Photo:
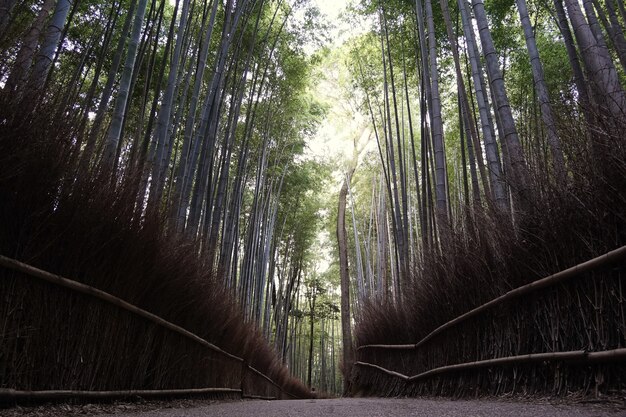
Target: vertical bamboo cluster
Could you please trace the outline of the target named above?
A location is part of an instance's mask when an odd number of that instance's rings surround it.
[[[512,286],[528,282],[534,276],[551,273],[624,243],[624,237],[607,231],[624,229],[623,210],[616,201],[624,201],[623,184],[625,158],[623,132],[626,121],[623,50],[626,15],[622,0],[577,0],[490,2],[482,0],[386,2],[362,1],[360,10],[377,24],[373,30],[351,43],[350,68],[353,80],[362,97],[362,111],[369,115],[378,146],[377,167],[374,172],[355,172],[355,177],[366,178],[371,190],[361,185],[350,202],[356,214],[349,263],[356,277],[350,289],[356,292],[352,306],[362,306],[354,334],[358,344],[414,343],[421,336],[452,317],[451,310],[468,311],[489,294],[496,297]],[[512,331],[489,343],[492,348],[518,333]],[[461,341],[467,336],[462,332],[449,337]],[[553,306],[547,304],[532,311],[548,311]],[[383,387],[385,382],[371,379],[372,386]],[[405,358],[402,366],[406,368],[416,364]],[[434,353],[440,351],[443,344],[432,346]]]
[[[299,45],[304,33],[292,21],[295,11],[309,6],[295,0],[122,0],[88,3],[77,0],[1,1],[0,6],[0,42],[4,50],[0,67],[2,115],[10,123],[32,123],[40,112],[51,112],[71,125],[73,152],[64,181],[65,192],[79,191],[82,185],[96,178],[101,187],[129,191],[135,196],[131,219],[124,219],[138,228],[159,222],[167,236],[189,242],[190,249],[241,304],[246,321],[255,323],[275,345],[284,363],[288,360],[295,327],[293,317],[303,273],[318,220],[317,192],[323,177],[318,163],[301,159],[305,139],[313,133],[323,112],[314,100],[300,100],[307,92],[311,62]]]
[[[369,114],[378,146],[385,204],[380,205],[377,192],[365,193],[373,209],[368,214],[361,210],[360,234],[368,236],[366,243],[354,232],[353,271],[378,271],[373,275],[382,287],[377,289],[355,282],[359,299],[384,296],[391,289],[396,299],[403,284],[411,281],[411,272],[419,270],[423,260],[446,256],[451,237],[461,234],[471,240],[480,235],[480,219],[487,215],[515,228],[525,216],[533,216],[547,187],[565,189],[572,183],[566,148],[572,144],[563,145],[554,108],[585,116],[585,121],[605,131],[624,121],[624,91],[613,59],[622,57],[624,17],[620,11],[621,1],[554,1],[554,11],[546,3],[517,0],[514,6],[488,5],[482,0],[437,1],[416,0],[410,3],[363,2],[363,10],[379,23],[374,32],[363,36],[352,44],[351,65],[352,76],[362,95],[364,112]],[[504,42],[492,33],[489,13],[513,19],[518,26],[514,31],[525,46],[532,86],[514,86],[529,93],[532,103],[516,109],[511,103],[506,50],[498,50],[496,44]],[[562,44],[569,55],[574,83],[559,88],[574,90],[575,100],[563,105],[552,98],[532,19],[563,37]],[[606,152],[606,145],[589,136],[595,152]],[[377,221],[382,217],[389,225],[389,234]],[[372,53],[378,43],[378,59]],[[379,242],[373,251],[372,239]]]

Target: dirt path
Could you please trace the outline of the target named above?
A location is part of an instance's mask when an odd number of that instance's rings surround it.
[[[297,401],[250,401],[218,403],[189,408],[176,408],[134,413],[109,414],[105,416],[126,417],[208,417],[319,417],[323,416],[336,417],[385,417],[390,416],[399,417],[403,416],[420,417],[626,417],[626,410],[596,405],[573,405],[533,404],[518,402],[466,400],[452,401],[448,400],[390,399],[368,398],[358,399],[305,400]]]

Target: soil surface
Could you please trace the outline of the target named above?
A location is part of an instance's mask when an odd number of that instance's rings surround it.
[[[195,401],[151,402],[139,404],[79,405],[58,405],[54,406],[0,410],[2,416],[30,416],[44,417],[92,415],[114,417],[247,417],[320,417],[324,416],[335,417],[401,417],[405,416],[418,417],[626,417],[626,409],[623,404],[603,403],[585,403],[571,404],[543,402],[529,402],[494,400],[475,400],[359,398],[338,399],[285,401]]]

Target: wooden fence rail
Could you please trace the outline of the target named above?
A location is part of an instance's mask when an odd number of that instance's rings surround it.
[[[42,401],[71,399],[94,400],[110,400],[137,397],[148,398],[156,398],[201,395],[232,394],[238,394],[243,396],[241,389],[221,388],[200,388],[198,389],[151,390],[132,390],[110,391],[88,391],[66,390],[30,391],[8,389],[0,389],[0,403],[3,402],[23,400],[31,401],[38,400]]]
[[[583,274],[626,258],[626,245],[617,249],[562,271],[517,288],[510,291],[467,312],[445,323],[438,327],[416,343],[412,344],[396,344],[392,345],[380,344],[372,344],[357,346],[357,351],[368,348],[391,349],[416,349],[423,345],[437,335],[454,326],[468,319],[476,316],[498,305],[538,290],[553,286]]]
[[[195,342],[227,358],[241,363],[244,368],[261,377],[277,388],[284,394],[295,399],[299,398],[285,390],[268,376],[246,363],[244,359],[225,351],[197,335],[152,313],[142,309],[106,292],[79,282],[45,271],[8,257],[0,255],[0,266],[49,283],[92,297],[143,318],[161,327],[169,330]],[[23,391],[11,389],[0,389],[0,401],[25,400],[78,398],[85,399],[110,399],[136,396],[155,397],[162,397],[188,395],[228,393],[239,393],[242,397],[249,398],[276,399],[275,397],[259,396],[245,393],[243,389],[217,388],[207,388],[160,390],[89,391],[58,390],[38,391]]]
[[[616,263],[626,259],[626,245],[575,266],[525,285],[512,290],[461,315],[441,325],[414,344],[370,344],[357,347],[357,351],[367,349],[396,350],[416,350],[438,335],[464,321],[477,316],[494,307],[533,292],[553,286],[584,274]],[[390,370],[376,364],[359,361],[354,362],[356,366],[372,369],[407,382],[411,382],[438,374],[492,366],[498,366],[550,361],[591,363],[608,362],[621,362],[626,361],[626,348],[616,349],[596,352],[576,351],[537,353],[497,358],[454,364],[433,368],[415,375],[409,376],[397,371]]]
[[[411,376],[405,375],[399,372],[393,371],[377,365],[369,363],[357,361],[354,365],[375,369],[388,375],[393,376],[408,382],[414,381],[432,376],[433,375],[457,371],[494,366],[522,364],[538,362],[549,362],[553,361],[566,362],[577,362],[592,363],[622,361],[626,360],[626,348],[617,349],[597,352],[575,351],[542,353],[521,355],[477,361],[467,362],[459,364],[449,365],[436,368]]]

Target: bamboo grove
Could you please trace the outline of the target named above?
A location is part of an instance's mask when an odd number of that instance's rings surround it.
[[[346,224],[336,224],[351,253],[341,280],[351,280],[351,303],[357,322],[355,342],[344,338],[346,347],[375,343],[414,343],[441,323],[515,287],[613,249],[624,243],[624,136],[625,108],[623,50],[625,11],[622,1],[561,0],[547,1],[418,0],[414,1],[364,1],[354,6],[355,13],[372,22],[373,29],[346,44],[346,61],[361,111],[368,115],[376,150],[361,158],[365,161],[346,182],[351,187],[352,233],[346,233]],[[382,377],[352,369],[358,383],[379,394],[407,394]],[[456,394],[463,392],[462,378],[447,385],[434,383],[420,392]],[[566,343],[591,349],[586,336],[573,333]],[[359,350],[357,360],[368,361],[378,356]],[[340,212],[345,210],[345,189],[340,196]],[[560,315],[547,304],[538,308]],[[459,358],[459,362],[477,360],[474,356]]]
[[[46,211],[53,217],[79,208],[78,219],[98,215],[87,211],[100,199],[110,199],[110,213],[102,213],[101,224],[113,221],[112,230],[134,230],[138,236],[158,229],[151,245],[179,242],[171,257],[193,264],[217,286],[205,300],[174,299],[177,306],[215,303],[213,311],[232,311],[231,300],[237,300],[245,322],[254,324],[274,346],[281,363],[288,363],[294,341],[296,300],[318,222],[319,191],[325,176],[321,164],[301,156],[306,142],[325,113],[308,91],[313,60],[301,50],[308,35],[300,25],[315,29],[307,3],[278,0],[123,0],[111,2],[56,0],[32,1],[10,0],[0,4],[0,24],[3,144],[18,172],[8,172],[11,163],[3,164],[4,197],[26,203],[28,191],[10,191],[25,170],[19,148],[43,148],[56,141],[59,147],[49,158],[60,158],[61,170],[34,174],[57,178],[49,191],[34,179],[31,194],[57,194],[43,207],[29,207],[34,217]],[[168,288],[155,277],[118,275],[133,268],[122,266],[98,283],[100,274],[85,266],[62,268],[72,257],[70,248],[48,248],[34,254],[12,239],[26,230],[15,225],[14,236],[5,228],[3,252],[107,289],[112,280],[125,299],[144,298],[146,287]],[[210,336],[241,344],[236,349],[255,352],[254,331],[247,327],[250,336],[223,336],[243,331],[229,319],[232,328]],[[194,267],[178,264],[169,272],[172,277]],[[106,260],[105,249],[90,255],[115,265],[120,259]],[[174,307],[152,300],[156,310],[174,311]],[[4,211],[4,220],[14,216],[17,205]],[[175,323],[187,317],[184,308],[174,315]],[[123,251],[142,242],[119,242]],[[228,289],[224,299],[214,300],[222,286]],[[89,228],[84,239],[96,239],[97,233]],[[141,250],[128,262],[141,264]],[[259,346],[255,355],[262,358],[267,351]],[[203,316],[199,306],[196,320],[213,320]],[[79,231],[73,247],[83,239]]]
[[[624,150],[626,57],[626,10],[622,0],[353,0],[345,15],[353,26],[366,21],[368,29],[331,48],[323,38],[328,28],[311,0],[0,0],[0,253],[99,288],[192,330],[239,356],[306,397],[311,394],[304,385],[287,376],[287,368],[310,387],[338,393],[341,368],[345,393],[369,387],[374,394],[397,394],[386,381],[360,374],[350,365],[370,357],[354,348],[367,343],[412,343],[441,323],[511,289],[623,245],[626,240],[626,155]],[[27,390],[50,386],[43,347],[56,338],[37,342],[29,331],[44,316],[64,317],[44,288],[22,285],[12,278],[0,282],[0,288],[10,294],[0,306],[5,326],[0,354],[13,367],[0,365],[0,375]],[[334,99],[349,102],[339,123],[346,131],[358,114],[365,120],[350,159],[336,164],[337,192],[328,187],[339,150],[322,162],[305,151],[322,123],[328,123]],[[598,345],[624,347],[618,314],[595,313],[595,330],[582,331],[572,324],[572,335],[549,342],[537,336],[531,350],[558,347],[591,350]],[[135,387],[164,386],[186,378],[168,368],[166,358],[189,357],[173,342],[162,349],[155,347],[161,336],[151,336],[156,373],[123,375]],[[587,321],[591,306],[566,311],[542,298],[531,305],[556,328],[579,312]],[[577,300],[623,300],[619,277],[593,288],[575,287]],[[574,370],[554,383],[560,391],[591,384],[591,372],[576,380]],[[321,100],[319,86],[340,72],[332,100]],[[96,387],[116,390],[122,377],[110,370]],[[462,379],[424,393],[462,393]],[[34,351],[32,363],[23,363],[15,353],[23,344]],[[323,252],[331,245],[334,253],[327,269],[321,268]],[[190,380],[202,381],[205,367],[190,370]],[[42,300],[38,308],[26,308],[32,291]],[[45,334],[59,333],[65,324],[62,319]],[[321,242],[323,233],[336,237],[336,245]],[[512,347],[501,343],[498,353],[510,356]],[[63,369],[85,373],[77,361]],[[499,330],[504,335],[515,325],[504,321]],[[602,331],[604,321],[621,335]],[[116,345],[117,356],[134,358]],[[73,315],[71,326],[87,327]],[[93,376],[84,374],[75,381],[90,381]],[[98,351],[85,340],[84,351]],[[462,333],[446,341],[465,340]]]

